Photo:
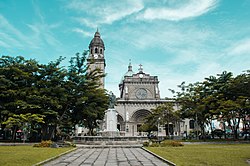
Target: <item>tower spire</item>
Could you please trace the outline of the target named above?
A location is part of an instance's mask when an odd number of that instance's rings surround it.
[[[128,71],[132,71],[131,59],[129,59],[129,62]]]

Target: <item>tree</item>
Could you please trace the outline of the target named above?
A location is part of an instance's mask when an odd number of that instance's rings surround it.
[[[75,124],[84,123],[93,131],[93,128],[97,126],[97,121],[102,119],[104,115],[104,111],[107,107],[108,99],[105,90],[99,89],[99,82],[100,78],[105,76],[97,69],[91,72],[87,73],[88,67],[86,64],[86,58],[87,52],[84,52],[82,55],[78,54],[71,59],[69,69],[67,70],[61,66],[61,62],[65,59],[61,57],[57,60],[46,64],[40,64],[34,60],[25,60],[22,56],[17,57],[3,56],[0,59],[0,88],[1,92],[0,97],[0,121],[2,130],[6,125],[2,123],[14,115],[26,114],[27,113],[43,115],[45,123],[41,124],[42,140],[52,139],[56,137],[56,135],[60,134],[63,128],[72,128]],[[88,121],[84,121],[84,119],[88,119]],[[16,129],[13,133],[14,137]]]
[[[22,131],[24,137],[23,138],[24,143],[27,139],[28,134],[31,133],[32,130],[36,124],[39,124],[44,123],[44,119],[43,121],[44,116],[39,114],[34,114],[29,113],[25,114],[22,114],[18,115],[14,114],[13,116],[8,118],[7,121],[6,121],[2,123],[8,125],[5,127],[10,128],[14,128],[14,132],[13,133],[15,134],[17,129],[20,128]]]
[[[99,88],[100,84],[99,80],[104,76],[98,68],[92,71],[89,71],[86,62],[87,50],[81,56],[78,52],[75,57],[71,57],[70,64],[68,71],[68,85],[70,85],[71,89],[70,93],[72,97],[71,98],[71,102],[70,108],[72,112],[71,116],[74,124],[81,124],[88,128],[90,135],[94,135],[94,130],[98,125],[98,120],[103,120],[105,112],[108,107],[108,101],[109,99],[107,93],[104,89]]]
[[[249,81],[249,71],[234,78],[231,72],[224,71],[222,74],[218,74],[217,77],[211,76],[205,79],[205,81],[192,84],[186,86],[184,82],[178,87],[181,88],[181,92],[176,92],[176,101],[182,106],[180,111],[183,118],[188,118],[195,119],[199,125],[204,135],[205,131],[205,125],[210,125],[212,131],[214,130],[212,126],[212,120],[217,119],[223,121],[224,125],[224,129],[225,137],[226,139],[226,124],[231,127],[234,134],[234,138],[238,139],[238,134],[240,119],[242,119],[245,124],[248,124],[243,120],[246,120],[249,115],[249,96],[250,92],[249,90],[250,86]]]
[[[173,103],[169,102],[167,103],[163,103],[165,104],[160,105],[154,109],[152,109],[152,114],[149,114],[145,119],[145,124],[149,126],[147,129],[149,131],[155,128],[152,126],[156,126],[163,125],[165,126],[166,135],[170,136],[172,134],[170,130],[170,125],[171,123],[174,124],[179,121],[179,117],[178,112],[176,112],[174,111],[174,107]]]
[[[35,77],[38,70],[37,63],[35,60],[25,60],[22,56],[15,57],[5,56],[0,57],[0,92],[1,90],[0,99],[0,122],[2,123],[8,119],[8,118],[14,114],[19,114],[23,113],[23,114],[34,111],[38,108],[38,106],[28,102],[26,100],[31,94],[32,96],[33,89],[32,89]],[[5,124],[3,124],[1,129],[5,129]],[[13,133],[13,139],[15,139],[15,132],[11,132]]]
[[[181,88],[181,92],[177,92],[177,96],[176,101],[180,106],[180,110],[179,110],[181,118],[189,118],[194,120],[195,122],[195,129],[196,137],[198,137],[198,130],[197,126],[199,126],[201,130],[201,133],[204,137],[205,133],[205,126],[208,122],[209,111],[207,105],[205,101],[207,98],[206,94],[205,96],[204,86],[200,83],[198,82],[193,84],[185,85],[184,81],[182,84],[177,87]]]
[[[153,131],[158,131],[158,129],[157,124],[151,125],[153,124],[147,123],[145,123],[141,125],[138,129],[139,132],[147,132],[148,134],[149,137],[151,135],[149,134]]]

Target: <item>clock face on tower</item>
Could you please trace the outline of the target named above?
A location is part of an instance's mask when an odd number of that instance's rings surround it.
[[[146,89],[142,88],[141,88],[137,90],[135,95],[137,95],[135,96],[139,99],[145,99],[147,97],[147,93]]]
[[[98,57],[98,55],[96,54],[94,54],[94,58],[97,59]]]

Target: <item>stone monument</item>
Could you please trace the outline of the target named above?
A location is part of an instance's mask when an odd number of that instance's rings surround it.
[[[106,136],[110,137],[119,136],[119,131],[117,129],[117,114],[118,114],[114,107],[115,107],[116,100],[116,96],[111,92],[110,91],[109,98],[109,107],[107,111],[106,109],[105,116],[105,128],[103,132],[102,131],[102,136]]]

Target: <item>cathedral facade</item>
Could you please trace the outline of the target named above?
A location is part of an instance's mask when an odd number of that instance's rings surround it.
[[[117,112],[117,131],[119,131],[120,135],[127,136],[146,136],[146,133],[140,132],[139,131],[140,126],[143,124],[144,119],[147,115],[151,114],[151,110],[167,102],[172,102],[172,101],[160,98],[159,81],[157,76],[153,76],[143,71],[142,65],[139,65],[139,69],[138,72],[134,72],[130,61],[127,70],[123,76],[118,86],[120,91],[120,94],[116,102],[115,109]],[[104,54],[105,48],[104,43],[99,32],[97,31],[94,36],[89,45],[89,56],[87,62],[89,66],[89,70],[92,70],[98,68],[105,74],[105,67],[106,67]],[[171,127],[168,131],[172,131],[170,135],[182,135],[189,130],[188,121],[183,121],[176,124],[172,124]],[[164,126],[158,126],[158,130],[157,135],[162,136],[166,135],[165,128]],[[99,81],[102,83],[100,88],[104,88],[105,83],[104,78]],[[100,130],[105,130],[105,126]],[[174,107],[177,109],[177,106]]]
[[[115,108],[119,114],[117,115],[118,121],[118,130],[122,132],[127,136],[137,136],[144,135],[143,133],[139,132],[139,128],[143,123],[145,117],[151,113],[151,109],[155,108],[160,105],[168,101],[160,98],[159,85],[158,76],[152,76],[148,74],[143,71],[142,64],[139,68],[139,72],[135,73],[133,71],[131,63],[128,64],[128,71],[124,75],[119,85],[120,95],[117,101],[117,103]]]

